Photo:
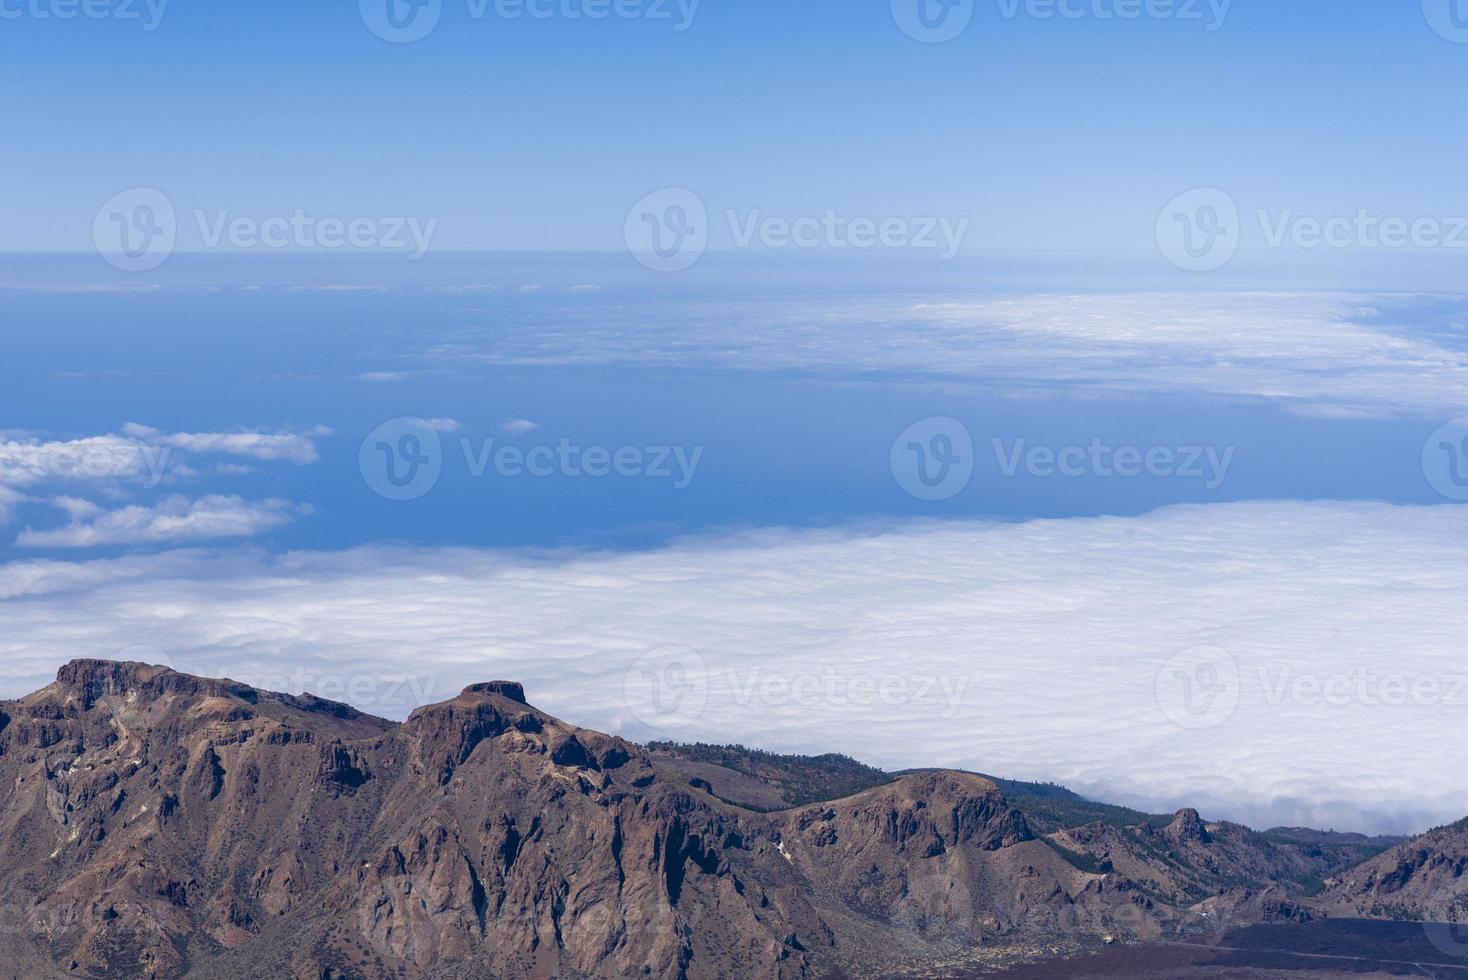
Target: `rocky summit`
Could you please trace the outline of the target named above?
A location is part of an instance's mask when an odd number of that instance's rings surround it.
[[[565,723],[532,707],[519,683],[479,683],[396,724],[323,699],[279,694],[136,663],[73,661],[49,687],[0,707],[0,839],[1,975],[24,977],[518,978],[937,976],[1129,940],[1148,941],[1216,931],[1220,922],[1299,921],[1330,914],[1448,916],[1462,913],[1465,864],[1462,827],[1408,842],[1295,830],[1259,833],[1188,811],[1157,817],[1091,803],[1062,790],[946,770],[887,775],[840,758],[794,759],[732,747],[642,746]]]

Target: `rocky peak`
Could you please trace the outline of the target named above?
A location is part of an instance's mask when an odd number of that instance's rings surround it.
[[[1173,820],[1163,831],[1164,836],[1178,843],[1208,843],[1211,839],[1206,826],[1197,810],[1190,808],[1185,808],[1177,812]]]
[[[60,688],[80,701],[85,709],[89,709],[102,698],[128,694],[160,694],[165,690],[195,690],[198,680],[167,669],[140,663],[113,662],[113,660],[73,660],[56,672],[56,681]]]
[[[517,682],[500,680],[471,684],[463,690],[461,696],[470,696],[478,694],[496,695],[521,704],[528,705],[523,685]]]
[[[90,659],[76,659],[58,669],[57,683],[63,691],[75,696],[87,710],[103,697],[137,693],[155,696],[165,693],[196,694],[213,693],[234,696],[250,701],[256,700],[250,688],[230,682],[207,680],[176,672],[168,668],[136,662],[119,662]]]
[[[137,662],[118,662],[95,659],[75,659],[59,668],[56,681],[68,690],[106,690],[111,692],[151,680],[166,669]]]

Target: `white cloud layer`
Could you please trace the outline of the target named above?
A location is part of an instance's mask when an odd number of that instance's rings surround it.
[[[1468,672],[1461,650],[1468,620],[1468,508],[1336,503],[1253,503],[1169,508],[1144,517],[923,524],[854,532],[766,532],[629,554],[577,554],[538,558],[483,551],[361,549],[343,553],[183,552],[91,563],[23,562],[0,566],[0,684],[11,695],[42,685],[58,664],[76,655],[151,659],[269,686],[312,689],[394,717],[486,678],[522,679],[539,705],[577,723],[638,737],[732,740],[779,750],[839,750],[883,766],[948,765],[1021,778],[1054,779],[1111,799],[1167,810],[1185,803],[1259,825],[1282,823],[1408,831],[1468,814],[1460,750],[1468,734]],[[1202,644],[1213,673],[1178,655]],[[651,682],[683,681],[663,689],[660,713]],[[1178,688],[1180,664],[1196,688]],[[1222,696],[1205,699],[1208,683],[1221,683]]]
[[[1459,413],[1468,402],[1468,351],[1446,347],[1430,334],[1382,327],[1380,313],[1417,297],[1303,293],[1136,293],[1124,294],[1040,295],[924,302],[863,298],[859,304],[743,303],[722,299],[716,304],[690,305],[655,320],[565,317],[556,324],[537,323],[518,332],[497,329],[492,349],[463,342],[445,345],[434,352],[441,358],[479,357],[495,363],[618,363],[718,367],[751,370],[807,370],[830,374],[953,380],[1022,395],[1060,391],[1087,394],[1186,394],[1278,403],[1298,412],[1376,416]]]
[[[105,512],[95,505],[71,498],[59,498],[54,502],[69,512],[71,522],[59,528],[41,530],[27,529],[18,536],[16,544],[21,547],[82,548],[129,544],[151,544],[244,537],[289,523],[300,508],[286,501],[275,499],[253,502],[236,496],[210,495],[195,499],[174,495],[165,498],[150,506],[134,505]]]

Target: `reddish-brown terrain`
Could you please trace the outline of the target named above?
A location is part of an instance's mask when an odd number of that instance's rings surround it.
[[[32,978],[69,976],[375,978],[940,976],[1120,943],[1214,935],[1227,924],[1306,921],[1325,914],[1447,916],[1462,908],[1462,833],[1434,836],[1382,853],[1389,842],[1303,831],[1259,833],[1184,811],[1167,820],[1089,803],[1061,790],[938,770],[891,777],[852,763],[786,759],[735,748],[641,746],[564,723],[531,707],[517,683],[482,683],[397,725],[318,698],[285,696],[139,664],[79,660],[62,668],[54,685],[0,707],[0,975]],[[848,796],[819,799],[838,784]]]

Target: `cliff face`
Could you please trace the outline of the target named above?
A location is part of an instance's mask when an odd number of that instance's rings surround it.
[[[1332,879],[1320,900],[1321,906],[1338,915],[1456,923],[1468,922],[1468,820],[1449,827],[1441,828],[1392,849]]]
[[[4,962],[20,976],[200,977],[807,977],[959,962],[1028,942],[1096,943],[1103,934],[1155,938],[1188,929],[1200,916],[1160,885],[1177,883],[1146,862],[1161,853],[1184,854],[1186,867],[1230,860],[1232,834],[1185,811],[1146,848],[1098,829],[1040,837],[991,780],[954,772],[925,772],[896,779],[845,798],[766,813],[733,805],[632,743],[566,724],[533,708],[513,682],[482,683],[397,725],[320,699],[285,696],[143,665],[84,661],[63,667],[55,684],[0,709],[0,902],[8,918],[0,943]]]

